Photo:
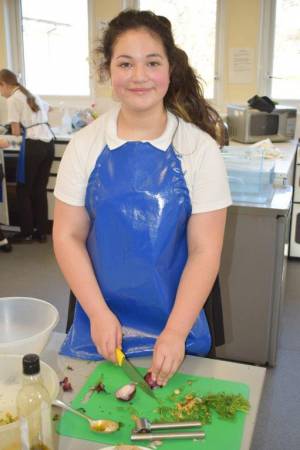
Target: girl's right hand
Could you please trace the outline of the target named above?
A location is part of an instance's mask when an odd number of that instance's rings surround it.
[[[120,323],[116,316],[109,310],[99,316],[95,317],[90,320],[91,324],[91,336],[96,347],[99,353],[106,359],[116,363],[115,351],[117,347],[122,348],[122,328]]]
[[[4,148],[9,147],[9,143],[7,139],[5,139],[1,138],[0,141],[0,148]]]

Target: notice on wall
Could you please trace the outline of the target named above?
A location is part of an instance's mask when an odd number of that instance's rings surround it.
[[[229,84],[246,84],[254,82],[254,48],[231,48],[229,51]]]

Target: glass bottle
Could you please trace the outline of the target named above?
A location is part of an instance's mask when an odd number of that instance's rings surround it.
[[[28,354],[23,357],[23,372],[22,387],[17,395],[17,409],[20,422],[21,440],[21,450],[54,450],[52,432],[51,407],[51,400],[48,392],[42,383],[42,379],[40,373],[40,363],[39,356],[35,354]]]

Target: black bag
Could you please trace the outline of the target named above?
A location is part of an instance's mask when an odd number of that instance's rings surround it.
[[[265,96],[259,97],[261,96],[256,95],[251,98],[248,101],[249,106],[250,106],[261,111],[271,113],[274,109],[276,105],[276,103],[272,101],[269,97]]]

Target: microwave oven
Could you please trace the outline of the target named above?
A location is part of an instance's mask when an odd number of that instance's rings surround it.
[[[230,104],[227,107],[227,120],[229,135],[230,139],[243,143],[254,143],[264,139],[268,138],[273,142],[283,142],[294,138],[295,130],[296,126],[297,110],[296,108],[280,105],[276,105],[275,109],[270,113],[261,111],[250,107],[248,105]]]

